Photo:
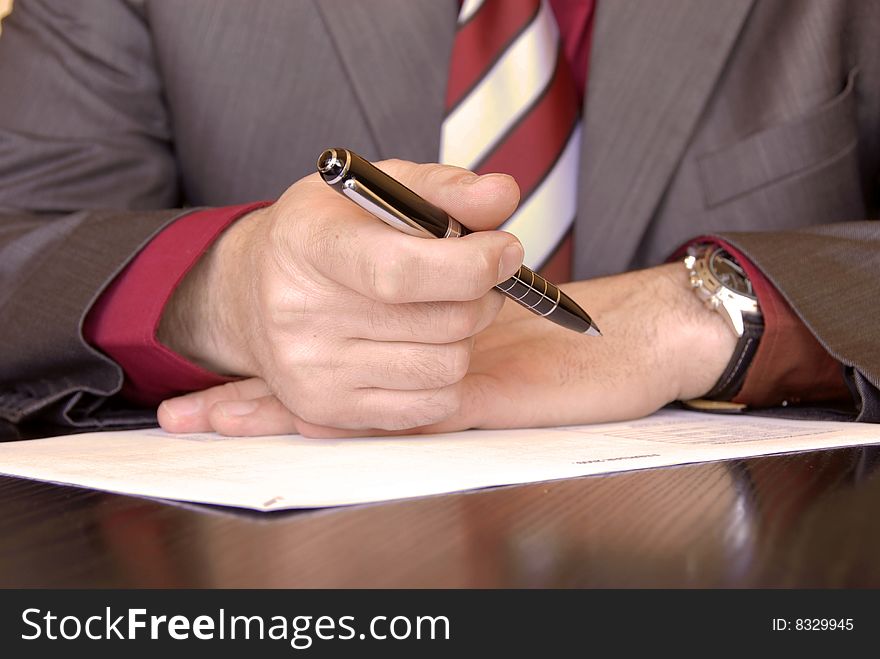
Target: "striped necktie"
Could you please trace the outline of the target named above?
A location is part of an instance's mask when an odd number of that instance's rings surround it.
[[[517,210],[501,228],[516,235],[525,247],[525,264],[554,281],[568,281],[571,277],[571,228],[575,217],[580,136],[579,100],[561,47],[558,27],[547,0],[465,0],[461,7],[451,61],[441,139],[440,162],[467,168],[481,174],[500,171],[512,175],[520,186],[522,200]]]

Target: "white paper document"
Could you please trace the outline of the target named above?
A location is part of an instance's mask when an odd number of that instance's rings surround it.
[[[81,434],[34,440],[0,443],[0,473],[135,495],[248,508],[263,511],[343,505],[439,494],[471,489],[664,466],[826,448],[880,443],[880,425],[832,422],[780,420],[760,417],[715,415],[665,409],[648,418],[629,422],[544,429],[469,431],[442,435],[318,440],[292,436],[227,438],[212,434],[170,435],[158,429]]]

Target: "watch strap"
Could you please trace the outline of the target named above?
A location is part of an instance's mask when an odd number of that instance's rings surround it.
[[[730,401],[738,394],[744,382],[749,367],[757,350],[764,327],[763,319],[759,317],[744,317],[744,333],[739,339],[733,354],[726,368],[714,386],[703,398],[710,400],[723,401]]]

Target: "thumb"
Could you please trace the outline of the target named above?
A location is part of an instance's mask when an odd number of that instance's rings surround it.
[[[520,191],[514,178],[506,174],[494,173],[481,176],[462,168],[434,163],[418,164],[400,160],[388,160],[375,163],[378,168],[401,182],[423,198],[447,212],[462,224],[473,231],[482,231],[496,229],[513,213],[519,203]]]

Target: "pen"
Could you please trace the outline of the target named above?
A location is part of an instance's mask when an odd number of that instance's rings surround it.
[[[444,238],[464,236],[472,232],[441,209],[431,204],[360,156],[347,149],[333,148],[324,151],[318,158],[317,168],[324,181],[337,191],[390,226],[410,235],[426,238]],[[494,287],[511,299],[538,315],[577,332],[593,336],[601,336],[601,332],[586,312],[555,285],[523,265],[515,275]]]

